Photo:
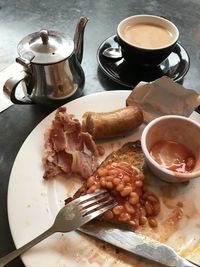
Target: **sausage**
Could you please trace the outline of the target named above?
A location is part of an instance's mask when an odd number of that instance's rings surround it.
[[[82,121],[83,129],[91,134],[94,139],[106,138],[111,137],[120,136],[136,128],[143,123],[143,113],[141,109],[139,107],[135,106],[127,106],[127,107],[115,110],[111,112],[87,112],[83,114]]]

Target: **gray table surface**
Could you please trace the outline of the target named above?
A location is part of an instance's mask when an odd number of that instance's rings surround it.
[[[52,29],[63,32],[73,37],[75,27],[79,17],[83,15],[89,17],[90,20],[85,30],[84,53],[82,65],[86,77],[83,95],[87,95],[95,92],[118,89],[123,89],[123,87],[115,83],[105,76],[98,67],[96,56],[97,49],[102,41],[108,37],[116,33],[117,24],[125,17],[136,14],[148,14],[161,15],[173,21],[178,27],[180,31],[180,41],[187,50],[191,61],[190,68],[184,80],[184,86],[196,90],[200,92],[200,0],[128,0],[124,1],[118,0],[42,0],[0,0],[0,71],[12,64],[17,56],[17,45],[20,40],[28,34],[33,32],[38,31],[42,28]],[[14,105],[0,113],[0,257],[11,251],[15,248],[10,232],[7,215],[7,194],[9,178],[13,163],[18,152],[24,140],[33,129],[44,117],[50,113],[53,109],[49,108],[44,108],[33,105]],[[12,262],[7,266],[23,266],[22,260],[18,259]]]

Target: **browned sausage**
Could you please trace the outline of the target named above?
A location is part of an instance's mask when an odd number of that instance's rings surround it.
[[[143,114],[141,109],[136,106],[129,106],[127,107],[115,110],[111,112],[86,112],[83,116],[83,126],[84,130],[88,131],[93,137],[94,139],[105,138],[111,137],[120,136],[134,129],[143,123]]]

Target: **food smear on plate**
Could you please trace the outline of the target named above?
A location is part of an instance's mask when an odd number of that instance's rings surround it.
[[[131,105],[133,106],[130,106],[119,109],[109,112],[87,112],[83,114],[83,118],[82,125],[83,123],[83,128],[92,135],[93,139],[107,138],[112,137],[121,136],[130,131],[135,129],[140,126],[143,122],[143,113],[141,109],[135,105]]]
[[[90,134],[82,131],[82,125],[72,114],[68,114],[65,107],[62,107],[57,110],[54,118],[52,122],[51,127],[47,129],[44,136],[45,142],[45,153],[43,158],[44,172],[44,179],[48,179],[54,177],[62,172],[69,174],[75,173],[81,175],[81,177],[86,178],[92,174],[96,169],[98,165],[98,153],[96,145],[93,140]]]
[[[111,210],[105,213],[101,219],[124,224],[134,230],[135,230],[140,226],[148,224],[152,227],[157,227],[157,222],[156,217],[160,212],[160,203],[158,198],[154,193],[149,191],[147,187],[144,186],[144,181],[145,179],[143,171],[144,161],[144,157],[139,140],[135,142],[129,142],[124,144],[121,148],[116,151],[114,151],[105,159],[97,170],[87,180],[79,190],[75,193],[74,198],[103,189],[106,189],[110,194],[119,204]]]
[[[186,173],[190,172],[194,169],[196,162],[195,156],[193,154],[186,146],[178,142],[169,140],[160,140],[153,145],[150,150],[150,154],[155,161],[162,167],[169,170],[176,172],[182,173]]]

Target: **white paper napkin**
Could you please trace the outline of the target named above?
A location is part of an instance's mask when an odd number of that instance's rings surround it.
[[[133,90],[127,99],[127,105],[136,104],[143,109],[144,115],[144,121],[148,122],[155,118],[159,116],[172,114],[175,115],[189,116],[198,105],[200,105],[200,96],[195,90],[187,89],[181,85],[173,81],[169,78],[163,75],[163,77],[149,83],[144,82],[140,82]]]
[[[8,99],[6,99],[8,98],[4,95],[3,90],[1,90],[0,95],[0,112],[1,112],[6,109],[12,105],[12,102]]]
[[[1,112],[9,107],[14,104],[10,101],[10,100],[8,96],[4,93],[3,88],[4,85],[7,80],[8,79],[18,72],[23,70],[23,66],[19,65],[21,64],[14,63],[7,68],[0,72],[0,112]]]

